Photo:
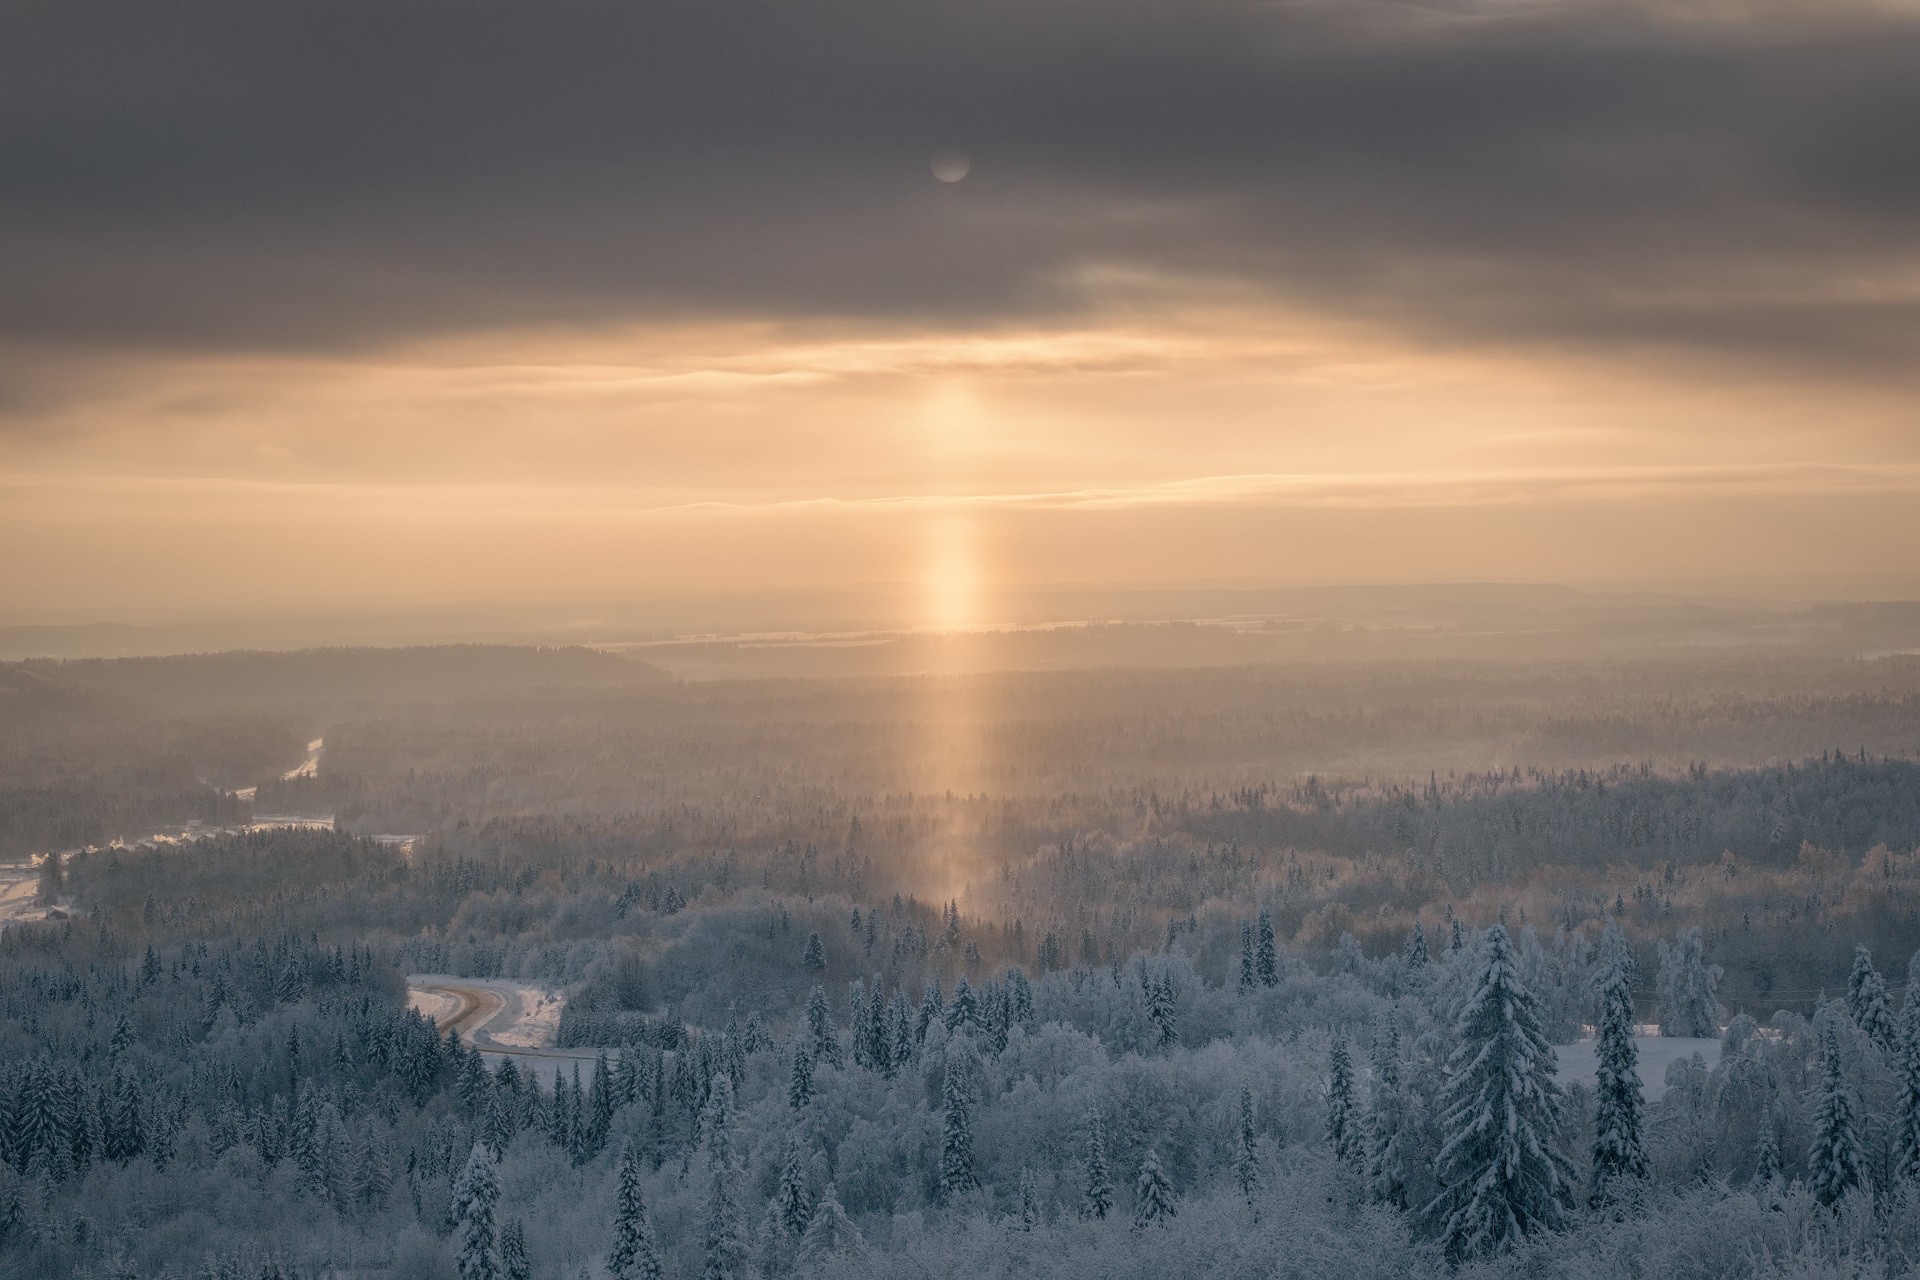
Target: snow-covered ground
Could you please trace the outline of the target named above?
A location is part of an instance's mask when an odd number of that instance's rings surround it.
[[[439,1022],[467,1009],[457,1028],[463,1039],[479,1048],[490,1067],[508,1058],[549,1085],[556,1073],[577,1063],[589,1071],[597,1053],[592,1049],[555,1049],[560,1015],[565,1003],[564,994],[529,984],[504,980],[471,979],[446,975],[409,975],[408,980],[410,1006]]]
[[[1721,1057],[1721,1041],[1717,1039],[1649,1036],[1635,1036],[1635,1042],[1639,1050],[1639,1072],[1648,1101],[1656,1101],[1665,1094],[1667,1069],[1673,1063],[1699,1052],[1710,1069]],[[1560,1080],[1564,1083],[1578,1082],[1590,1087],[1594,1084],[1597,1072],[1596,1041],[1590,1039],[1555,1048]]]
[[[39,869],[30,861],[20,863],[0,864],[0,924],[44,918],[45,912],[37,903]]]
[[[437,1022],[456,1012],[461,1003],[458,997],[446,991],[416,988],[410,986],[408,994],[409,1008]]]

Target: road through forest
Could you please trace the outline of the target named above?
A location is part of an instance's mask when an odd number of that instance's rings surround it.
[[[442,1033],[456,1035],[481,1051],[497,1067],[499,1059],[510,1058],[546,1082],[571,1062],[591,1067],[598,1049],[568,1049],[512,1042],[500,1038],[519,1030],[518,1040],[527,1036],[524,1004],[529,997],[539,995],[533,989],[514,984],[431,975],[410,975],[407,980],[410,1004],[433,1019]]]

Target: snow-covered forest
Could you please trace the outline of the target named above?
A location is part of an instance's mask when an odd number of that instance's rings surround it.
[[[10,1277],[379,1277],[1138,1276],[1898,1276],[1920,1261],[1920,771],[1887,740],[1801,754],[1798,740],[1683,763],[1598,750],[1470,770],[1259,772],[1258,760],[1181,781],[1142,767],[1131,788],[922,794],[866,790],[856,721],[791,717],[820,691],[794,690],[704,696],[736,717],[685,749],[741,778],[733,803],[693,801],[697,759],[639,765],[624,808],[595,799],[617,765],[649,760],[663,731],[643,716],[570,768],[555,744],[612,731],[565,693],[447,694],[373,718],[331,720],[319,778],[274,782],[330,694],[248,695],[221,712],[260,730],[226,744],[236,758],[257,749],[276,810],[437,794],[435,817],[409,831],[259,829],[197,841],[58,850],[34,869],[39,911],[0,931],[0,1271]],[[565,998],[555,1037],[571,1061],[481,1052],[407,1006],[407,974],[512,980]],[[68,782],[18,806],[32,821],[103,784],[98,725],[14,728],[6,749]],[[1490,676],[1503,712],[1449,702],[1447,735],[1477,715],[1563,725],[1571,704],[1558,693],[1527,712]],[[1308,683],[1335,740],[1380,713],[1363,695]],[[1043,737],[1126,738],[1125,721],[1068,705]],[[1905,690],[1841,697],[1855,727],[1898,725]],[[144,707],[192,777],[200,740],[156,695]],[[1640,719],[1640,742],[1705,733],[1706,711]],[[1163,706],[1156,734],[1214,718],[1205,690]],[[1788,724],[1787,697],[1747,692],[1740,725]],[[397,744],[465,719],[428,768]],[[780,777],[764,763],[816,732],[821,747]],[[518,804],[499,781],[512,757],[525,772]],[[593,704],[610,700],[605,669],[587,662]]]

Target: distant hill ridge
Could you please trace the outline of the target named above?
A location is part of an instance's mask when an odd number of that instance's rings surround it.
[[[288,651],[244,650],[159,657],[36,660],[0,665],[0,686],[62,686],[89,694],[135,699],[174,708],[203,708],[264,701],[430,700],[536,689],[628,688],[669,682],[669,675],[649,664],[579,646],[524,646],[455,644],[385,648],[341,646]]]

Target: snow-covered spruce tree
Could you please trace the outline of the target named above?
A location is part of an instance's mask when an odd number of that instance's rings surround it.
[[[452,1216],[455,1224],[454,1235],[455,1263],[461,1280],[501,1280],[502,1265],[496,1239],[495,1214],[499,1194],[496,1169],[492,1155],[483,1142],[476,1142],[453,1190]]]
[[[1510,940],[1503,925],[1496,924],[1485,933],[1485,965],[1457,1021],[1457,1041],[1439,1101],[1444,1140],[1434,1168],[1441,1190],[1421,1213],[1450,1259],[1458,1260],[1501,1252],[1521,1237],[1560,1228],[1573,1201],[1570,1164],[1557,1145],[1560,1102],[1552,1050],[1543,1033],[1534,997],[1520,981]]]
[[[1243,1087],[1240,1098],[1239,1130],[1234,1151],[1234,1171],[1236,1183],[1246,1204],[1251,1207],[1255,1204],[1261,1176],[1261,1167],[1257,1144],[1253,1096],[1250,1088]]]
[[[978,1007],[972,987],[966,975],[962,974],[957,980],[953,995],[946,1009],[945,1024],[950,1033],[964,1029],[970,1030],[977,1026],[980,1020]]]
[[[1363,1145],[1359,1110],[1355,1095],[1355,1074],[1348,1046],[1343,1038],[1336,1038],[1330,1052],[1328,1093],[1327,1134],[1335,1154],[1344,1161],[1353,1161],[1361,1155]]]
[[[840,1048],[835,1032],[828,999],[823,989],[816,985],[810,993],[806,1010],[806,1020],[811,1041],[810,1052],[814,1060],[838,1067],[841,1063]]]
[[[703,1280],[733,1280],[740,1275],[748,1252],[743,1237],[734,1152],[733,1094],[731,1080],[723,1073],[713,1077],[708,1099],[705,1126],[710,1187],[703,1227]]]
[[[1622,961],[1623,948],[1611,948],[1611,962],[1601,977],[1601,1008],[1596,1049],[1595,1136],[1591,1151],[1589,1205],[1596,1210],[1619,1202],[1650,1175],[1650,1167],[1642,1136],[1643,1090],[1638,1071],[1638,1049],[1633,1037],[1633,1011],[1628,964]],[[1609,924],[1609,936],[1617,934],[1617,927]]]
[[[791,1237],[798,1238],[805,1230],[812,1216],[812,1206],[806,1185],[805,1168],[802,1162],[798,1138],[792,1138],[787,1144],[783,1159],[781,1176],[775,1197],[775,1213],[781,1229]]]
[[[1368,1194],[1376,1201],[1403,1211],[1407,1206],[1407,1095],[1401,1079],[1400,1042],[1397,1028],[1390,1020],[1373,1048],[1374,1080],[1367,1122],[1366,1174]]]
[[[823,1189],[819,1204],[815,1209],[801,1239],[799,1252],[802,1262],[815,1265],[833,1253],[859,1254],[865,1252],[865,1240],[838,1200],[834,1187],[830,1182]]]
[[[1252,991],[1257,983],[1254,938],[1254,930],[1251,922],[1242,922],[1240,932],[1240,950],[1238,974],[1238,990],[1243,995]]]
[[[1808,1187],[1823,1205],[1833,1206],[1865,1183],[1865,1155],[1857,1128],[1852,1094],[1844,1075],[1837,1034],[1830,1024],[1823,1038],[1823,1070],[1819,1101],[1813,1119],[1813,1138],[1808,1155]]]
[[[1758,1128],[1755,1168],[1753,1182],[1757,1188],[1771,1191],[1779,1188],[1784,1182],[1782,1159],[1777,1134],[1778,1126],[1777,1119],[1770,1107],[1767,1114],[1761,1118]]]
[[[1269,987],[1277,986],[1279,979],[1279,961],[1271,910],[1263,906],[1259,913],[1256,958],[1257,975],[1262,985]]]
[[[1102,1126],[1097,1116],[1089,1116],[1087,1124],[1087,1160],[1084,1211],[1089,1218],[1105,1219],[1113,1209],[1115,1192],[1105,1148]]]
[[[813,1095],[813,1057],[808,1044],[804,1040],[795,1042],[787,1094],[789,1105],[794,1110],[802,1110],[811,1102]]]
[[[949,1200],[975,1190],[979,1185],[975,1171],[971,1108],[973,1102],[969,1066],[959,1045],[966,1043],[962,1037],[954,1042],[947,1052],[942,1093],[942,1125],[940,1186],[943,1197]]]
[[[1910,987],[1900,1018],[1897,1069],[1900,1088],[1894,1140],[1894,1171],[1896,1178],[1908,1182],[1920,1182],[1920,991]]]
[[[868,1054],[868,1039],[866,1033],[868,1022],[867,999],[864,982],[856,977],[849,984],[849,1048],[851,1064],[856,1067],[870,1067],[874,1065]]]
[[[1412,933],[1404,947],[1403,958],[1409,970],[1416,971],[1424,969],[1431,961],[1431,952],[1421,923],[1416,919]]]
[[[617,1280],[661,1280],[663,1265],[641,1189],[641,1160],[634,1146],[629,1142],[624,1149],[619,1164],[616,1197],[615,1242],[607,1261],[608,1272]]]
[[[512,1218],[500,1230],[499,1245],[502,1280],[531,1280],[531,1263],[526,1247],[523,1222],[518,1218]]]
[[[1161,1165],[1156,1151],[1149,1146],[1144,1156],[1136,1182],[1136,1205],[1135,1226],[1143,1229],[1152,1225],[1170,1220],[1177,1212],[1176,1199],[1172,1185]]]
[[[1869,950],[1864,943],[1857,945],[1848,987],[1847,1006],[1850,1017],[1875,1045],[1891,1054],[1897,1048],[1898,1032],[1885,985],[1873,965]]]
[[[805,968],[816,973],[824,971],[826,964],[823,945],[819,933],[815,931],[810,933],[802,958],[802,963]]]
[[[1724,972],[1720,966],[1706,964],[1702,931],[1696,925],[1680,932],[1672,942],[1662,940],[1659,947],[1661,962],[1656,981],[1661,1003],[1662,1035],[1711,1038],[1719,1035],[1723,1010],[1716,1000],[1717,985]]]
[[[1163,975],[1149,980],[1147,986],[1147,1014],[1156,1030],[1156,1041],[1162,1047],[1170,1047],[1178,1043],[1178,1023],[1173,986],[1170,976]]]
[[[1016,1224],[1020,1230],[1030,1232],[1042,1222],[1036,1179],[1030,1167],[1022,1167],[1018,1190],[1019,1197]]]

